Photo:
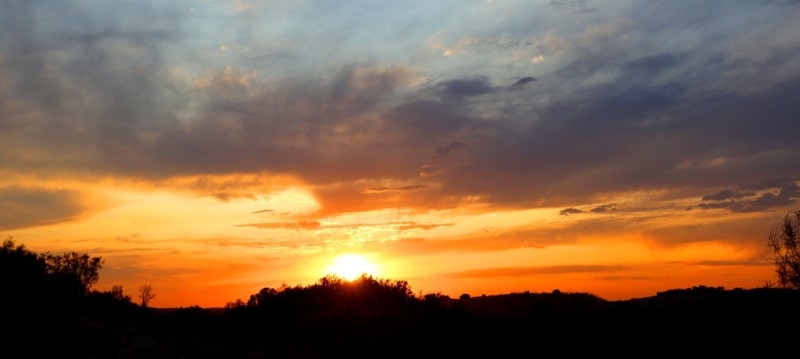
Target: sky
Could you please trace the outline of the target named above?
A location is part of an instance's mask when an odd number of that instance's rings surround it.
[[[789,211],[800,210],[800,1],[778,0],[641,1],[603,0],[280,1],[266,0],[6,0],[0,3],[0,235],[37,252],[82,252],[105,259],[95,290],[119,285],[134,299],[140,286],[150,284],[156,296],[150,305],[219,307],[268,287],[309,285],[324,277],[340,255],[357,255],[371,264],[376,277],[407,281],[415,293],[488,295],[516,292],[588,292],[610,301],[648,296],[664,290],[702,285],[741,288],[760,287],[776,281],[767,236]]]

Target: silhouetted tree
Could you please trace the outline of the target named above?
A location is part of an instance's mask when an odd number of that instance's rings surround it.
[[[74,279],[80,284],[83,294],[88,293],[92,285],[99,280],[99,270],[102,269],[104,261],[101,257],[92,257],[87,254],[80,254],[76,252],[70,252],[59,255],[54,255],[46,252],[43,257],[47,266],[48,272],[57,276]]]
[[[5,240],[0,248],[0,287],[3,293],[0,297],[4,309],[13,308],[19,305],[29,306],[34,305],[33,301],[41,298],[45,291],[45,282],[47,278],[47,268],[45,262],[34,252],[30,251],[23,245],[17,245],[10,237]]]
[[[800,289],[800,242],[800,216],[800,209],[792,213],[790,213],[785,216],[782,223],[774,226],[771,231],[768,238],[768,245],[774,250],[774,261],[776,273],[778,277],[778,284],[783,287]]]
[[[155,295],[152,290],[152,286],[148,284],[145,284],[139,288],[139,293],[138,297],[140,301],[142,307],[147,307],[150,301],[155,298]]]
[[[87,318],[87,309],[95,307],[86,302],[88,295],[87,286],[97,280],[97,271],[100,267],[101,260],[93,261],[88,255],[86,263],[82,261],[83,256],[69,254],[62,256],[39,254],[29,250],[23,245],[18,245],[9,237],[4,241],[0,250],[0,287],[2,291],[0,298],[0,307],[3,311],[0,322],[6,327],[13,329],[11,334],[6,333],[5,339],[10,343],[36,338],[37,343],[42,343],[41,347],[36,348],[38,355],[45,357],[63,356],[68,357],[86,357],[82,355],[75,355],[86,348],[81,346],[84,332],[81,321]]]
[[[89,288],[99,277],[98,271],[102,266],[102,259],[98,257],[91,257],[85,254],[81,255],[74,252],[62,255],[38,254],[29,250],[23,245],[18,245],[10,238],[4,241],[0,254],[0,274],[3,290],[10,294],[7,299],[18,302],[20,306],[31,307],[39,305],[51,308],[56,304],[61,305],[74,304],[81,297],[87,294]]]

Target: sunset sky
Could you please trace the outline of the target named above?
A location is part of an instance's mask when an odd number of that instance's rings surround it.
[[[78,251],[106,259],[95,290],[120,285],[133,298],[141,285],[150,284],[156,296],[150,305],[218,307],[267,287],[314,284],[342,254],[357,254],[373,266],[375,276],[408,281],[415,293],[440,292],[451,296],[550,291],[587,292],[612,300],[655,295],[658,291],[699,285],[754,288],[776,280],[766,239],[772,226],[800,204],[800,2],[788,0],[631,1],[555,0],[328,1],[220,0],[7,0],[0,2],[0,235],[37,252]]]

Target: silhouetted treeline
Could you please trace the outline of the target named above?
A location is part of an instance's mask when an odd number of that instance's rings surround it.
[[[42,357],[69,356],[91,357],[80,353],[90,353],[106,345],[114,345],[110,340],[97,341],[95,337],[113,334],[109,330],[123,327],[132,321],[136,307],[129,298],[118,293],[92,291],[91,287],[98,279],[103,262],[101,258],[73,252],[60,254],[38,253],[29,250],[23,245],[17,245],[12,239],[6,239],[0,248],[0,307],[2,314],[0,321],[5,329],[1,337],[7,354],[14,353],[13,357]]]
[[[80,258],[78,266],[89,271],[57,270],[59,263],[21,247],[7,241],[0,253],[3,324],[12,334],[4,336],[2,357],[123,358],[298,358],[535,357],[591,355],[598,356],[635,357],[776,355],[795,348],[799,333],[796,328],[800,322],[800,291],[774,288],[734,289],[701,286],[666,291],[650,297],[622,301],[609,301],[588,293],[532,292],[454,298],[438,293],[414,295],[408,282],[363,276],[350,282],[330,275],[310,285],[262,289],[245,300],[237,299],[222,308],[147,308],[133,303],[119,291],[101,292],[90,290],[92,268],[103,261],[73,254],[61,258]]]

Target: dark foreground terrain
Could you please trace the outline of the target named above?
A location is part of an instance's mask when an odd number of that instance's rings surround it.
[[[7,239],[0,248],[0,358],[377,358],[570,357],[585,356],[653,358],[690,357],[722,357],[795,358],[800,349],[800,290],[768,288],[731,290],[703,286],[665,291],[651,297],[622,301],[608,301],[588,293],[513,293],[491,296],[451,298],[437,293],[414,295],[406,281],[379,279],[366,275],[350,282],[331,275],[307,286],[264,288],[245,300],[237,299],[222,308],[147,308],[151,287],[142,286],[138,305],[117,286],[103,293],[92,289],[103,263],[101,258],[73,252],[61,254],[36,253]]]
[[[88,296],[84,302],[71,307],[69,312],[16,312],[5,307],[4,326],[14,334],[5,336],[5,357],[156,358],[287,358],[542,357],[583,355],[629,357],[767,356],[780,353],[794,357],[800,337],[800,291],[777,289],[728,290],[703,286],[659,293],[652,297],[623,301],[607,301],[587,293],[521,293],[453,299],[437,294],[414,297],[404,282],[365,278],[353,283],[329,278],[307,287],[274,289],[266,288],[245,302],[237,300],[224,308],[206,309],[197,307],[166,309],[147,308],[99,294]]]

